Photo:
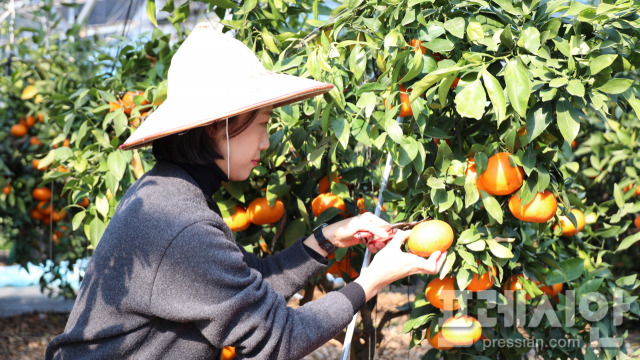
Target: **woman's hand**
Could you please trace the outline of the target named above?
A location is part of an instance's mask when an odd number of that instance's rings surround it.
[[[361,243],[359,239],[355,237],[358,232],[368,231],[378,238],[388,236],[388,232],[391,228],[389,223],[369,212],[343,220],[325,227],[323,230],[323,235],[337,247],[347,247]],[[378,242],[371,242],[367,245],[371,253],[374,253],[385,247],[386,244]]]
[[[371,299],[377,293],[385,286],[395,281],[414,274],[435,274],[439,272],[446,258],[447,253],[435,252],[427,259],[410,253],[402,252],[401,247],[408,237],[411,231],[398,231],[386,247],[377,254],[369,266],[360,275],[355,281],[361,285],[365,291],[367,300]]]

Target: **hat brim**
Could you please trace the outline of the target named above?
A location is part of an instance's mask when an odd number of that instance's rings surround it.
[[[323,94],[331,90],[333,85],[305,78],[284,74],[273,73],[269,72],[242,79],[233,79],[234,83],[244,85],[230,87],[216,92],[200,89],[188,94],[170,94],[166,101],[153,111],[139,127],[118,149],[127,150],[148,146],[156,139],[185,131],[194,128],[208,125],[217,121],[265,107],[275,108],[297,102]],[[222,98],[225,101],[215,101]],[[220,91],[225,91],[223,96]]]

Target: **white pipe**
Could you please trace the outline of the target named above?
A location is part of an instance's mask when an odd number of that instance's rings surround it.
[[[380,216],[382,209],[383,201],[383,192],[386,190],[388,181],[393,163],[391,152],[388,152],[385,166],[378,196],[378,200],[373,215]],[[341,356],[341,360],[348,360],[350,351],[351,342],[353,335],[358,314],[356,313],[347,328],[345,339]],[[363,264],[360,273],[361,273],[369,266],[370,262],[371,254],[368,247],[365,252]],[[401,123],[403,118],[402,117],[398,117],[396,122]],[[375,350],[375,343],[374,348]]]
[[[82,25],[89,16],[93,11],[97,3],[97,0],[88,0],[84,5],[79,15],[78,15],[76,23]]]

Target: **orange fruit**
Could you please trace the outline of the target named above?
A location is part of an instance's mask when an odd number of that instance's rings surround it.
[[[69,141],[68,139],[64,139],[64,140],[62,144],[63,147],[69,147]],[[53,146],[54,148],[58,148],[59,145],[58,144],[54,144]]]
[[[440,350],[449,350],[453,348],[453,344],[452,344],[445,339],[442,331],[440,331],[435,335],[432,337],[430,334],[430,328],[428,328],[427,331],[427,339],[430,345],[434,348]]]
[[[312,211],[315,217],[319,216],[323,212],[332,207],[342,210],[343,215],[346,211],[346,206],[343,199],[332,193],[323,193],[316,197],[312,202]]]
[[[32,208],[30,211],[30,215],[33,219],[38,220],[42,220],[43,218],[43,216],[40,211],[36,208]]]
[[[432,54],[433,59],[437,61],[435,62],[438,62],[447,58],[443,55],[439,53],[436,52]]]
[[[30,128],[34,126],[36,122],[36,118],[32,115],[27,115],[24,121],[24,125],[28,128]]]
[[[478,191],[483,190],[488,193],[488,192],[484,187],[477,177],[477,173],[476,166],[474,161],[474,157],[472,157],[468,159],[467,164],[467,169],[465,172],[466,182],[472,183],[475,184]]]
[[[135,92],[129,91],[123,96],[121,102],[122,102],[122,106],[124,109],[125,114],[130,115],[132,110],[137,106],[138,106],[134,101],[134,97],[139,95],[143,95],[145,93],[141,91],[137,91]],[[141,103],[140,105],[145,105],[150,103],[146,99],[145,98]]]
[[[514,275],[509,278],[505,283],[503,287],[504,291],[518,291],[520,290],[525,291],[522,281],[524,280],[524,276],[521,274],[517,275]],[[528,293],[524,296],[527,300],[531,299],[531,297]],[[512,298],[512,296],[508,295],[510,298]]]
[[[39,166],[41,160],[35,159],[33,159],[32,162],[32,167],[35,169],[42,171],[46,171],[46,166],[45,166],[41,168]]]
[[[5,187],[2,190],[5,195],[9,195],[11,191],[12,187],[10,183],[7,183]]]
[[[584,228],[585,224],[585,217],[583,212],[578,209],[572,209],[571,212],[574,216],[576,220],[577,230],[567,216],[560,216],[560,224],[562,228],[562,232],[561,236],[571,236],[576,234]],[[557,228],[558,224],[554,225],[554,230]]]
[[[501,152],[489,157],[486,170],[480,175],[479,180],[486,191],[492,195],[507,195],[512,193],[521,187],[524,179],[524,171],[521,166],[516,167],[512,167],[509,162],[509,157],[510,153],[506,152]]]
[[[417,39],[412,39],[414,40],[411,40],[410,44],[413,48],[415,52],[421,51],[423,55],[424,54],[425,54],[427,50],[427,48],[421,44],[423,42]]]
[[[227,346],[222,349],[222,352],[220,360],[231,360],[235,358],[236,357],[235,348],[236,347],[231,346]]]
[[[43,122],[43,113],[39,113],[37,117],[38,121],[39,122]]]
[[[88,197],[86,197],[82,199],[78,204],[79,205],[86,208],[88,205],[89,207],[90,201]]]
[[[401,104],[401,108],[400,112],[398,116],[401,117],[407,117],[413,115],[413,112],[409,102],[409,96],[407,91],[404,87],[403,85],[399,85],[400,93],[399,95]],[[386,100],[387,99],[383,100],[383,105],[386,105]],[[389,105],[389,109],[393,109],[393,105]],[[388,94],[391,90],[391,86],[387,91]]]
[[[32,195],[35,200],[42,201],[48,201],[51,197],[51,191],[50,189],[45,187],[40,187],[42,188],[36,188],[32,191]]]
[[[456,77],[452,83],[450,87],[451,89],[455,89],[456,88],[458,84],[460,79]]]
[[[15,124],[11,127],[10,132],[12,136],[20,138],[26,135],[28,130],[26,126],[22,124]]]
[[[640,214],[639,216],[638,214],[634,220],[634,224],[637,229],[640,229]]]
[[[330,184],[328,176],[323,176],[318,183],[318,192],[319,194],[326,193],[330,191]],[[332,173],[332,180],[334,183],[338,183],[341,178],[341,177],[334,173],[333,175]]]
[[[563,284],[561,283],[557,283],[559,284],[547,285],[540,285],[538,286],[545,294],[551,298],[559,294],[563,289]]]
[[[346,256],[339,261],[335,261],[325,272],[325,274],[330,274],[336,277],[343,277],[343,274],[347,274],[352,279],[359,277],[359,273],[353,268],[351,258],[350,256]],[[335,253],[332,253],[326,258],[330,260],[332,259],[335,260]]]
[[[277,199],[273,209],[269,204],[266,197],[261,197],[252,201],[247,208],[246,212],[250,221],[257,225],[271,224],[280,220],[285,212],[284,204],[281,200]]]
[[[446,252],[453,242],[454,238],[454,234],[450,225],[443,221],[439,220],[431,220],[420,223],[412,229],[407,241],[409,250],[412,253],[424,257],[428,257],[436,251]]]
[[[30,144],[32,145],[39,146],[43,144],[41,140],[36,136],[32,136],[30,139]]]
[[[522,221],[528,222],[541,223],[547,222],[549,220],[554,217],[557,209],[557,202],[553,194],[547,190],[542,193],[538,192],[534,198],[530,203],[523,206],[521,204],[521,200],[515,192],[511,197],[508,204],[510,210],[514,217]]]
[[[475,292],[483,291],[489,289],[494,283],[494,276],[496,276],[496,270],[495,266],[492,266],[491,271],[485,268],[486,271],[481,275],[475,274],[473,278],[469,284],[466,289],[467,290]],[[480,265],[479,261],[477,265]]]
[[[460,316],[451,317],[444,322],[441,329],[441,333],[443,333],[443,337],[454,346],[470,346],[481,338],[482,334],[482,327],[478,320],[471,316],[467,315],[462,315]]]
[[[112,112],[122,107],[122,105],[120,101],[116,102],[113,102],[109,101],[110,109],[109,107],[109,112]]]
[[[48,201],[40,201],[37,205],[37,209],[43,217],[48,217],[51,215],[52,209],[52,208]]]
[[[437,277],[430,281],[425,290],[425,295],[427,299],[433,306],[446,311],[454,311],[460,308],[455,296],[455,277],[451,276],[446,276],[442,279]]]
[[[245,209],[241,206],[237,204],[236,209],[234,214],[224,218],[223,219],[232,231],[237,232],[245,230],[252,224],[248,217]]]
[[[54,210],[51,213],[51,217],[52,221],[56,222],[61,220],[65,218],[66,217],[66,213],[63,209],[59,212]]]
[[[574,150],[577,146],[578,145],[576,140],[573,140],[571,143],[571,146]]]
[[[366,205],[364,198],[360,197],[357,201],[357,203],[356,204],[360,214],[367,212]],[[378,199],[377,197],[376,197],[374,197],[374,208],[376,203],[377,205]],[[386,211],[386,206],[385,208],[384,202],[382,206],[382,211]]]

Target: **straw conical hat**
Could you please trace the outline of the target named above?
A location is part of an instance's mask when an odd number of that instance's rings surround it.
[[[125,150],[150,145],[153,140],[193,128],[210,124],[216,121],[268,106],[275,108],[313,97],[331,90],[333,85],[295,76],[267,71],[249,48],[239,41],[217,31],[209,23],[199,23],[176,52],[172,59],[168,74],[167,98],[139,127],[119,148]]]

